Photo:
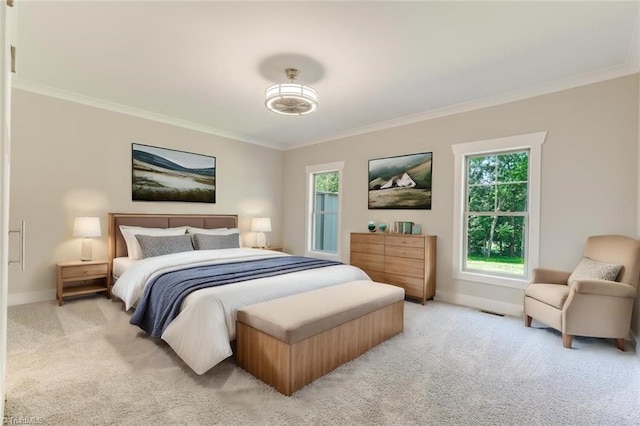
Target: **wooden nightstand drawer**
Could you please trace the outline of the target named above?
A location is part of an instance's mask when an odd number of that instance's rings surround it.
[[[97,275],[104,275],[108,273],[108,264],[100,264],[92,265],[88,265],[83,265],[66,267],[62,268],[61,275],[63,279],[72,278],[85,277]]]

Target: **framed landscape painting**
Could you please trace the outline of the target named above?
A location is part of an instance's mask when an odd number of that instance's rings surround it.
[[[428,152],[369,160],[368,183],[368,209],[431,209],[432,177],[432,152]]]
[[[215,157],[134,143],[132,143],[132,201],[175,201],[215,203],[216,199],[215,193],[216,185],[215,179],[216,161]]]

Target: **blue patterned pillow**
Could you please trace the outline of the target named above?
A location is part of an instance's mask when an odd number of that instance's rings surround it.
[[[189,235],[183,234],[185,235],[169,236],[158,236],[136,235],[135,236],[139,243],[141,250],[142,258],[146,258],[169,254],[190,251],[194,249]]]
[[[196,250],[211,250],[235,248],[239,248],[239,234],[235,233],[236,234],[222,235],[192,234],[193,244]]]

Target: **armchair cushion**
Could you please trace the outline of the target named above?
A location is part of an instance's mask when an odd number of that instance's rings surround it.
[[[567,299],[571,288],[567,285],[550,284],[540,283],[535,283],[528,286],[525,292],[526,296],[561,310]]]
[[[570,287],[576,280],[594,280],[615,281],[622,268],[622,264],[612,264],[598,261],[585,256],[569,277],[568,284]]]

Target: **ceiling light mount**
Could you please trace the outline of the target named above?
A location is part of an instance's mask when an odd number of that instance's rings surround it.
[[[299,70],[294,68],[287,68],[286,70],[285,68],[285,73],[292,84],[298,77],[299,75]]]
[[[285,73],[290,82],[283,84],[276,84],[269,87],[266,91],[265,105],[269,110],[282,115],[305,115],[314,112],[318,106],[318,98],[317,93],[313,88],[295,83],[299,75],[299,70],[294,68],[286,68]]]

